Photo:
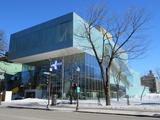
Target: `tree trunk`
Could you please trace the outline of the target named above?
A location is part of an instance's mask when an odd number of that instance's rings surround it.
[[[109,105],[111,105],[110,96],[110,77],[108,69],[106,72],[106,93],[105,91],[106,99],[106,106]]]
[[[143,95],[146,87],[144,86],[140,99],[142,102]]]
[[[108,91],[106,83],[106,75],[104,71],[103,66],[102,64],[99,64],[101,72],[102,79],[103,83],[104,93],[105,93],[106,105],[109,105],[107,104],[108,102],[108,97],[107,92],[108,94],[107,90]]]
[[[117,95],[117,100],[119,103],[119,84],[116,85]]]
[[[108,66],[106,69],[106,106],[108,105],[112,105],[111,104],[110,97],[111,99],[110,90],[110,74],[111,66],[113,58],[111,57],[109,61]]]
[[[70,96],[69,94],[70,98],[70,104],[72,104],[73,92],[71,87],[70,89]]]
[[[99,64],[101,72],[101,75],[102,77],[104,90],[106,102],[106,106],[111,105],[110,98],[110,68],[111,64],[106,70],[106,73],[105,73],[103,68],[103,64]]]

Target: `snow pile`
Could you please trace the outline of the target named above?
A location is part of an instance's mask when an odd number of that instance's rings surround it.
[[[115,98],[111,100],[112,105],[108,106],[105,106],[105,100],[103,99],[101,99],[99,104],[98,100],[79,100],[79,106],[82,110],[84,108],[88,109],[87,108],[99,111],[100,110],[121,110],[138,111],[145,111],[156,112],[160,112],[160,104],[141,104],[140,101],[138,105],[134,100],[134,102],[132,101],[129,102],[131,103],[128,107],[126,99],[120,99],[120,100],[118,103]],[[30,98],[26,98],[28,99],[18,100],[13,100],[10,102],[2,102],[2,105],[7,106],[19,106],[23,107],[38,108],[46,108],[48,101],[49,100],[44,99]],[[73,110],[76,106],[76,102],[74,99],[73,104],[69,104],[69,100],[59,100],[61,99],[57,100],[57,107],[63,109],[67,107],[68,108],[72,108]],[[150,99],[151,97],[147,97],[146,95],[146,101],[148,98]],[[154,95],[153,95],[154,97],[156,96]],[[53,108],[55,107],[54,105]]]
[[[153,94],[148,94],[144,96],[143,95],[142,102],[143,103],[149,103],[154,104],[152,103],[156,104],[160,104],[160,94],[151,93]]]
[[[34,106],[42,106],[47,105],[47,100],[34,98],[26,98],[28,99],[18,100],[13,100],[10,102],[2,102],[2,104],[7,106],[8,105],[21,105]]]
[[[153,108],[155,107],[159,109],[160,109],[160,94],[148,94],[144,96],[143,97],[142,101],[140,101],[140,97],[138,96],[137,96],[130,98],[130,106],[127,105],[127,99],[125,98],[120,98],[118,102],[115,98],[113,99],[111,99],[111,106],[109,107],[114,108],[114,107],[119,108],[127,108],[131,107],[131,109],[136,107],[136,110],[138,107],[142,107],[146,109],[145,107]],[[28,98],[27,99],[19,100],[13,100],[10,102],[2,102],[2,105],[7,106],[12,105],[29,106],[43,106],[43,107],[47,105],[48,104],[48,100],[46,99],[29,98]],[[79,105],[84,107],[88,107],[97,108],[105,107],[105,99],[100,99],[100,101],[99,101],[95,99],[93,100],[79,100]],[[69,100],[65,100],[57,99],[57,106],[75,106],[77,101],[75,100],[72,101],[73,104],[71,105]],[[51,101],[50,102],[51,104]]]

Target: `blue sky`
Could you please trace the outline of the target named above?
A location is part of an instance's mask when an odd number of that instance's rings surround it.
[[[130,61],[131,64],[133,68],[142,74],[146,73],[151,69],[155,69],[159,67],[160,69],[160,55],[159,44],[160,26],[159,21],[160,23],[160,11],[159,13],[160,0],[0,0],[0,30],[2,30],[6,33],[6,37],[9,41],[10,34],[21,30],[37,24],[48,20],[65,14],[73,11],[77,13],[82,17],[86,17],[86,14],[89,7],[97,1],[101,2],[107,5],[109,10],[113,12],[114,13],[122,13],[130,7],[140,7],[145,8],[148,13],[152,16],[152,18],[149,25],[150,28],[148,32],[148,38],[151,42],[150,48],[148,54],[142,59],[135,60]]]

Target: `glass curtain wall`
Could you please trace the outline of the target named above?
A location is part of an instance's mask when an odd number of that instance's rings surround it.
[[[97,62],[95,57],[89,54],[85,54],[85,75],[86,81],[85,79],[86,85],[85,89],[86,95],[87,97],[92,98],[97,98],[97,95],[100,95],[101,98],[103,95],[103,89],[101,77],[101,73]]]
[[[56,58],[55,58],[48,60],[41,61],[33,63],[29,63],[26,65],[24,65],[24,71],[22,74],[22,80],[24,84],[26,89],[39,89],[43,90],[44,94],[43,97],[47,96],[46,95],[47,85],[46,77],[43,72],[48,72],[51,64],[52,64],[52,68],[51,87],[51,91],[53,94],[57,94],[58,98],[61,98],[68,99],[72,88],[74,83],[81,87],[80,99],[86,99],[97,98],[97,94],[103,95],[103,90],[100,70],[97,62],[94,56],[90,55],[86,53],[81,53],[79,54],[78,54],[67,56]],[[79,70],[76,69],[79,68]]]

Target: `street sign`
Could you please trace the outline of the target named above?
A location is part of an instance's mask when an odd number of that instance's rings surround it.
[[[153,88],[156,83],[155,77],[150,75],[146,75],[142,77],[141,78],[141,85],[151,88]]]
[[[43,72],[43,74],[48,75],[52,74],[49,72]]]
[[[77,87],[76,89],[77,93],[80,93],[80,87]]]

